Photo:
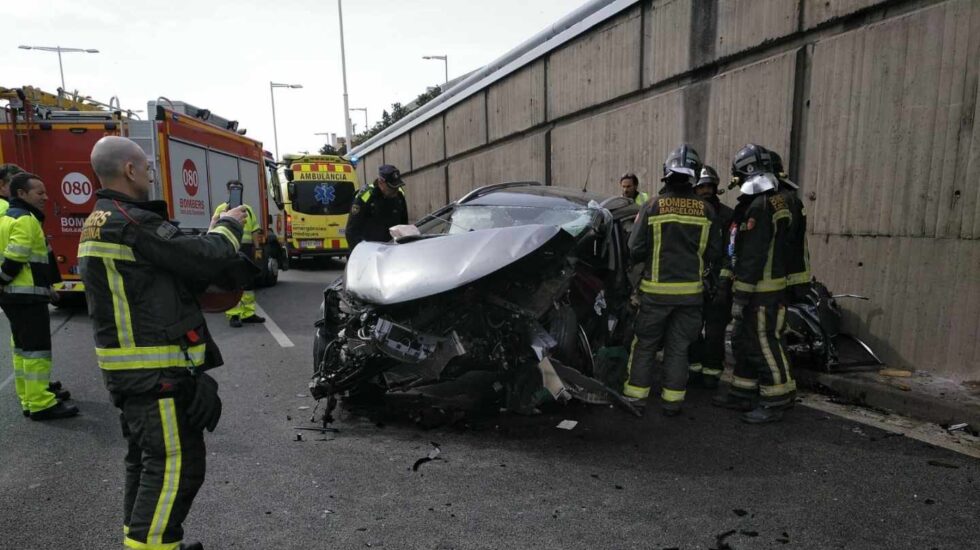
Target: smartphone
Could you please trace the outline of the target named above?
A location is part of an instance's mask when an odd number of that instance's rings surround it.
[[[228,208],[232,209],[242,205],[243,201],[242,197],[243,189],[236,187],[232,187],[229,192]]]

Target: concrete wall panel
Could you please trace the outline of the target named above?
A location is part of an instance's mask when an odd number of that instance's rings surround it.
[[[445,159],[445,138],[442,115],[428,121],[412,131],[411,143],[413,168],[420,168]]]
[[[956,0],[819,42],[814,45],[804,172],[801,177],[816,196],[811,215],[815,232],[839,234],[978,238],[976,223],[977,186],[964,184],[980,176],[976,149],[980,144],[973,121],[977,107],[980,4],[966,0]]]
[[[582,189],[588,175],[589,189],[614,195],[619,194],[619,178],[626,172],[636,173],[640,180],[640,189],[654,195],[658,189],[663,161],[668,151],[682,141],[682,128],[683,102],[682,91],[676,91],[643,100],[618,109],[556,128],[551,136],[552,184]]]
[[[409,172],[412,168],[409,135],[406,134],[384,146],[384,154],[385,164],[390,164],[396,166],[401,172]]]
[[[797,29],[799,14],[798,2],[783,0],[717,0],[717,43],[716,50],[719,58],[727,56],[792,33]]]
[[[716,76],[711,82],[707,130],[707,148],[702,152],[702,160],[724,174],[728,172],[733,154],[746,143],[756,143],[778,151],[787,164],[792,162],[789,149],[790,143],[796,51],[792,51]]]
[[[500,145],[479,153],[456,160],[449,165],[450,200],[456,200],[472,189],[486,185],[514,181],[536,181],[544,183],[545,177],[545,133],[538,133],[519,140]]]
[[[976,378],[976,366],[980,360],[980,325],[975,320],[980,317],[980,287],[974,277],[980,270],[980,241],[956,239],[927,239],[907,237],[832,236],[811,239],[810,244],[815,276],[836,292],[856,293],[869,297],[870,301],[849,300],[840,302],[845,310],[845,328],[863,338],[892,366],[926,369],[959,379]],[[902,258],[914,258],[916,261],[898,261]]]
[[[544,60],[539,60],[489,88],[487,97],[489,138],[492,141],[529,128],[545,121],[545,105]]]
[[[549,120],[608,100],[638,89],[640,82],[640,62],[641,16],[640,7],[635,7],[551,54],[547,70],[548,91],[547,110]]]
[[[444,167],[440,166],[416,172],[405,177],[406,184],[405,189],[409,220],[412,222],[448,203],[446,192],[446,176]]]
[[[859,10],[889,1],[890,0],[803,0],[803,24],[805,29],[809,29],[828,21],[851,14]]]
[[[644,85],[648,86],[691,69],[691,23],[694,0],[666,0],[652,3],[643,8],[647,10],[645,18]]]
[[[455,106],[446,113],[445,134],[447,155],[452,156],[487,143],[486,94],[482,92],[469,98]]]
[[[364,157],[360,163],[358,169],[359,176],[361,180],[362,187],[373,182],[377,178],[379,165],[384,164],[382,156],[382,150],[378,149]]]

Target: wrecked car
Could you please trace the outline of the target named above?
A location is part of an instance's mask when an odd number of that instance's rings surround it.
[[[326,289],[314,341],[314,376],[309,388],[316,399],[329,399],[324,421],[328,421],[340,394],[380,394],[441,383],[476,371],[491,372],[503,405],[516,412],[533,412],[543,402],[574,397],[593,402],[622,401],[617,393],[595,379],[597,350],[606,346],[624,346],[631,325],[630,286],[627,276],[627,236],[638,207],[629,200],[530,182],[519,182],[483,187],[419,220],[417,233],[388,243],[363,242],[351,253],[344,275]]]

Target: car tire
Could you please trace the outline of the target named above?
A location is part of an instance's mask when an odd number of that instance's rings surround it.
[[[274,254],[267,255],[266,274],[264,284],[269,287],[277,285],[280,269],[278,256]]]

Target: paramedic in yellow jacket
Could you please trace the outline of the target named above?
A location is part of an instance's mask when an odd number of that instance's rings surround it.
[[[234,307],[225,312],[231,327],[240,328],[243,323],[265,323],[265,318],[256,314],[256,306],[254,286],[250,285],[245,288],[240,302]],[[244,226],[243,236],[240,250],[251,260],[255,260],[255,237],[262,231],[253,208],[241,201],[247,212],[247,216]],[[242,182],[235,180],[229,180],[226,185],[230,199],[235,196],[243,197],[244,190]],[[228,209],[229,204],[226,202],[219,205],[214,211],[213,219],[217,219],[221,214]]]
[[[44,183],[34,174],[22,172],[11,178],[10,187],[12,198],[9,208],[0,220],[0,250],[4,254],[0,271],[0,306],[10,322],[15,387],[24,415],[38,421],[71,417],[78,413],[78,409],[63,402],[70,396],[51,383],[52,351],[48,305],[52,298],[51,285],[60,281],[60,276],[42,227],[44,216],[43,210],[47,199]]]

